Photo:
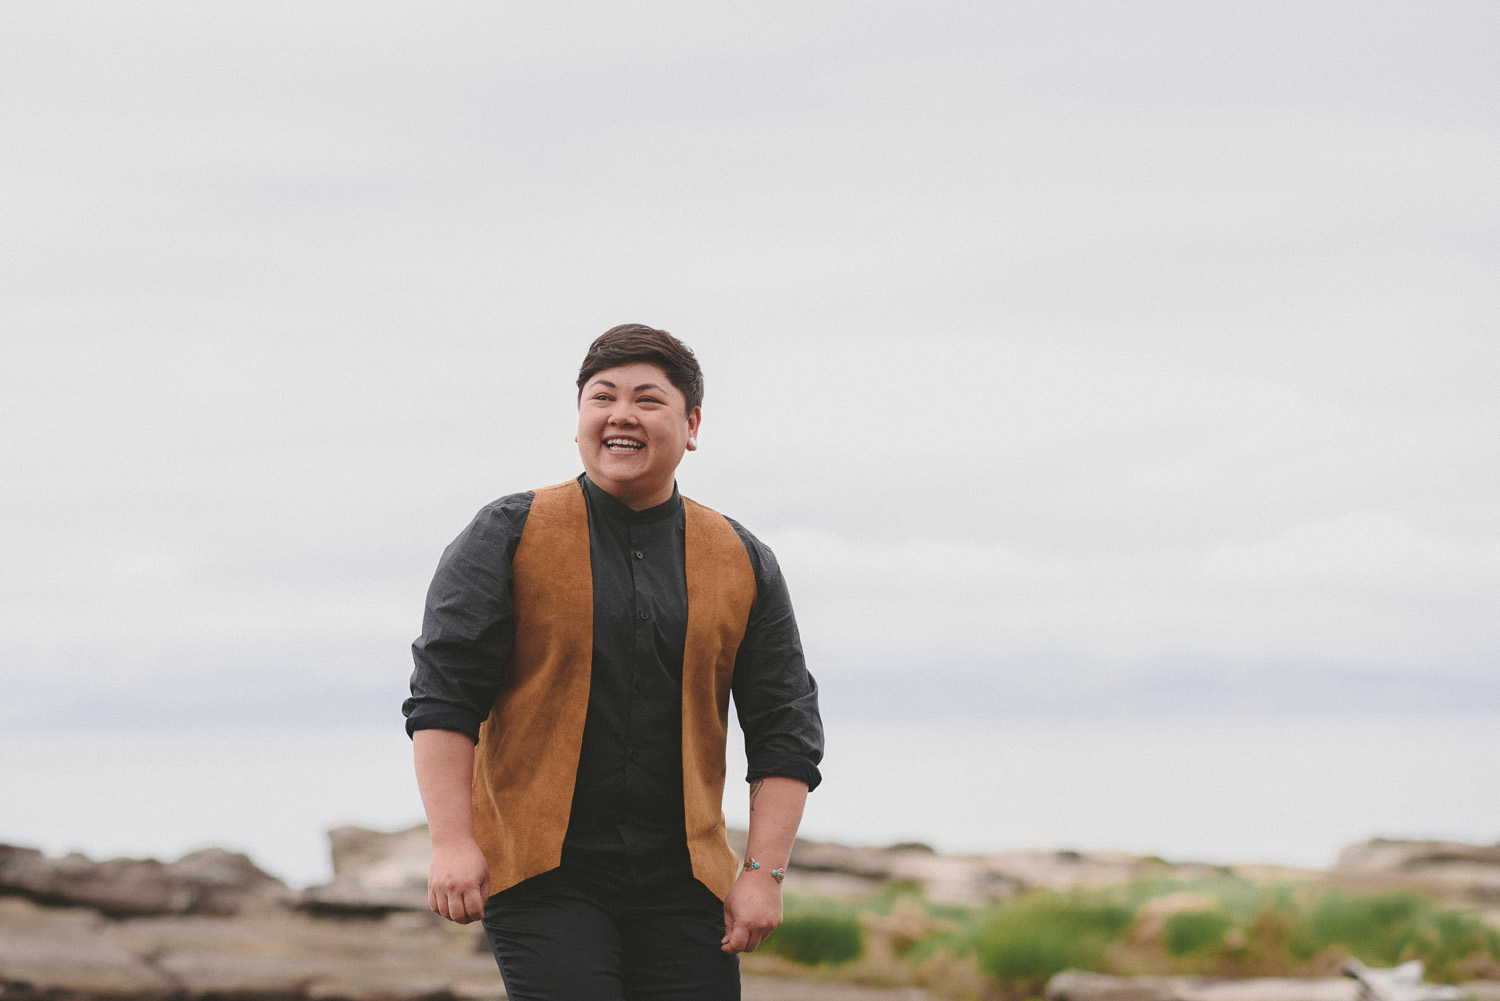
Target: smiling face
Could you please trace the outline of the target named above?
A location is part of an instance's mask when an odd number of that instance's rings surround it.
[[[696,448],[696,436],[701,416],[699,407],[687,413],[684,394],[673,385],[659,365],[637,362],[598,371],[583,385],[580,396],[578,430],[576,439],[585,470],[595,484],[634,510],[643,510],[664,502],[672,497],[676,470],[685,452]]]

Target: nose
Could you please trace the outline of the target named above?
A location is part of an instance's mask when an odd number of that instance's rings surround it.
[[[614,403],[609,410],[608,422],[612,425],[633,425],[636,421],[633,404],[622,400]]]

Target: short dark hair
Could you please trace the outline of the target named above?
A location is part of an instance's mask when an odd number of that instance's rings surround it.
[[[666,331],[632,323],[612,327],[592,342],[582,363],[577,382],[580,401],[583,388],[592,377],[600,371],[622,365],[645,362],[657,365],[685,398],[685,412],[689,414],[701,405],[704,389],[703,373],[692,349]]]

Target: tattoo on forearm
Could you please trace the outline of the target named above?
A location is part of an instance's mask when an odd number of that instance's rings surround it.
[[[763,779],[756,779],[750,783],[749,797],[750,811],[754,812],[756,808],[755,805],[757,797],[763,785]]]

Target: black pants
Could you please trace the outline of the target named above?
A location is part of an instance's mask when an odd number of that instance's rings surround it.
[[[692,875],[685,850],[659,859],[639,860],[623,856],[564,852],[563,865],[489,897],[483,923],[511,1001],[740,1001],[738,957],[719,951],[724,930],[722,902]]]

